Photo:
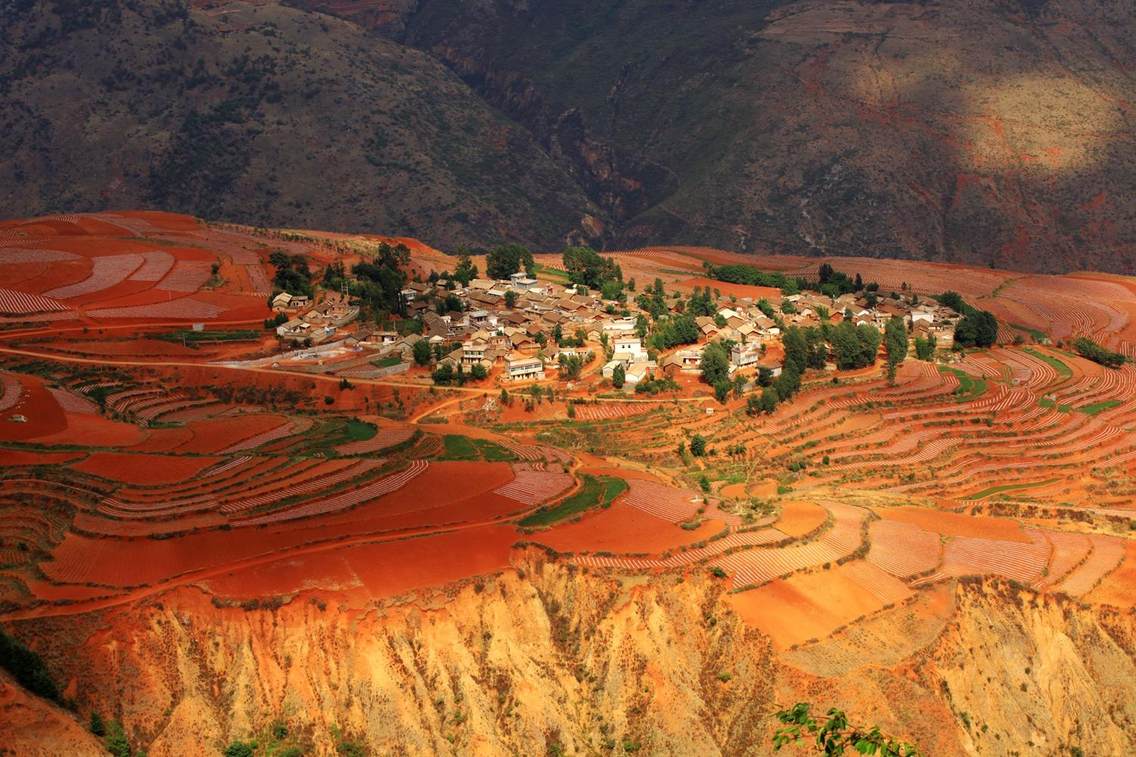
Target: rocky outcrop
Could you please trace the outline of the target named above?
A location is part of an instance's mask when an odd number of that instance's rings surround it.
[[[152,603],[90,615],[15,624],[16,631],[41,651],[85,712],[91,708],[123,721],[134,743],[153,755],[207,753],[281,721],[323,753],[347,737],[380,752],[509,754],[545,752],[559,744],[568,753],[594,753],[638,746],[648,753],[765,753],[777,707],[801,700],[845,708],[853,718],[911,738],[932,754],[1003,754],[1032,743],[1037,753],[1053,754],[1076,745],[1087,753],[1124,753],[1133,749],[1136,693],[1133,652],[1136,624],[1131,613],[1082,605],[996,583],[964,583],[957,590],[955,615],[936,638],[897,664],[874,665],[872,659],[836,678],[821,677],[779,660],[766,639],[740,622],[721,600],[721,583],[707,577],[618,578],[591,574],[531,556],[517,570],[374,607],[351,607],[332,596],[301,596],[248,608],[217,606],[201,589],[180,589]]]

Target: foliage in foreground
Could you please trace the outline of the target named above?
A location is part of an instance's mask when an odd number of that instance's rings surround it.
[[[57,686],[39,655],[25,646],[22,642],[0,630],[0,666],[7,670],[20,685],[35,695],[58,702],[60,698]]]
[[[778,750],[787,745],[796,745],[812,740],[818,752],[834,757],[844,755],[849,748],[860,754],[888,757],[917,757],[918,751],[913,744],[897,740],[880,732],[877,726],[867,728],[851,725],[842,709],[830,708],[826,716],[813,716],[810,712],[810,704],[801,702],[791,708],[777,713],[777,718],[785,725],[776,731],[773,737],[774,749]]]

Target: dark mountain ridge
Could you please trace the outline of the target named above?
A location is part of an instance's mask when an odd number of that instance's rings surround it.
[[[970,0],[942,2],[539,0],[290,0],[291,8],[212,0],[192,10],[176,3],[102,1],[77,10],[61,0],[34,4],[9,2],[52,12],[23,14],[4,34],[6,96],[0,202],[10,216],[138,204],[276,225],[301,225],[414,234],[443,247],[514,240],[547,250],[575,240],[610,248],[655,244],[703,244],[745,251],[931,259],[1039,271],[1081,269],[1136,272],[1136,131],[1132,129],[1136,22],[1132,5],[1104,0]],[[38,42],[32,16],[89,17],[95,5],[128,19]],[[98,45],[119,50],[119,61],[97,75],[72,63]],[[179,56],[171,28],[193,27],[192,52]]]

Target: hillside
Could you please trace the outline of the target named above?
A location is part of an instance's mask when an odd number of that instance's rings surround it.
[[[438,55],[485,97],[531,129],[608,213],[615,245],[697,242],[732,249],[916,258],[1048,271],[1093,267],[1125,272],[1136,264],[1136,220],[1127,201],[1136,189],[1132,112],[1133,7],[1095,0],[1061,3],[972,0],[965,2],[771,2],[657,3],[640,0],[592,2],[459,3],[423,0],[402,17],[364,12],[362,20],[382,19],[390,35]],[[314,2],[354,14],[362,4]]]
[[[0,169],[0,203],[5,217],[111,208],[151,207],[249,223],[378,231],[396,229],[454,246],[515,237],[552,242],[568,238],[591,209],[588,199],[524,132],[494,112],[444,67],[426,55],[372,35],[347,22],[272,5],[188,11],[182,3],[56,0],[46,3],[0,2]]]
[[[6,1],[0,60],[0,202],[9,216],[143,206],[262,223],[416,235],[440,247],[514,240],[549,250],[576,239],[610,247],[695,243],[749,252],[916,258],[1050,272],[1078,269],[1129,271],[1136,265],[1136,155],[1132,118],[1135,18],[1131,6],[1104,0],[920,2],[728,0],[706,3],[425,0],[254,2],[156,2]]]

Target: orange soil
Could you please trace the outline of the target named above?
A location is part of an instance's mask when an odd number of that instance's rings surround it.
[[[1104,577],[1099,585],[1086,595],[1086,599],[1092,602],[1098,602],[1124,608],[1136,608],[1136,594],[1132,591],[1136,583],[1136,541],[1129,540],[1125,545],[1125,555],[1119,566],[1115,570]]]
[[[516,532],[509,526],[496,525],[476,528],[465,531],[384,543],[355,545],[344,549],[282,559],[271,564],[238,571],[205,582],[205,586],[215,594],[236,599],[264,597],[313,589],[332,590],[354,589],[368,599],[393,596],[415,589],[439,585],[469,577],[498,571],[508,567],[511,547],[516,540]]]
[[[884,603],[860,584],[852,579],[842,565],[831,570],[795,575],[786,580],[777,579],[759,588],[727,596],[727,601],[744,622],[759,629],[770,637],[776,647],[781,649],[813,639],[819,639],[861,616],[881,609]]]
[[[248,558],[290,550],[307,543],[332,541],[369,534],[404,532],[460,523],[468,524],[485,523],[525,509],[523,505],[488,491],[513,479],[511,468],[505,464],[449,462],[435,464],[405,489],[352,510],[268,526],[205,531],[162,540],[140,539],[93,539],[70,533],[55,550],[53,561],[45,564],[48,575],[54,580],[69,582],[90,582],[115,586],[151,585],[191,571],[222,566]]]
[[[581,520],[552,528],[532,535],[532,540],[560,552],[574,552],[657,553],[703,540],[722,531],[723,522],[715,520],[707,520],[694,531],[687,531],[677,526],[618,501],[608,509],[585,514]]]
[[[883,518],[912,524],[929,531],[950,536],[975,537],[1029,543],[1030,539],[1024,533],[1018,523],[1008,519],[986,516],[967,515],[909,506],[894,508],[880,508],[875,511]]]
[[[79,413],[68,413],[66,417],[66,429],[36,437],[35,442],[43,444],[74,444],[80,439],[84,445],[95,447],[102,446],[125,447],[137,444],[146,438],[147,432],[132,424],[111,420],[98,415]]]
[[[288,422],[283,416],[258,413],[208,419],[188,424],[194,437],[175,448],[180,452],[207,453],[221,451],[241,441],[279,427]]]
[[[790,501],[784,503],[780,517],[773,525],[788,536],[798,537],[808,533],[821,525],[827,517],[827,512],[823,507],[811,502]]]
[[[151,355],[199,357],[206,353],[198,349],[193,349],[178,343],[155,339],[135,339],[124,341],[108,341],[102,342],[91,340],[57,341],[35,345],[37,349],[41,349],[76,354],[137,357]]]
[[[779,288],[738,284],[699,277],[683,280],[676,283],[679,287],[690,288],[698,287],[716,289],[725,297],[735,296],[739,298],[751,298],[755,301],[765,299],[775,304],[781,301],[782,293]]]
[[[133,484],[167,484],[188,480],[223,458],[213,457],[181,457],[99,452],[94,452],[85,460],[72,466],[73,469],[101,477]]]

